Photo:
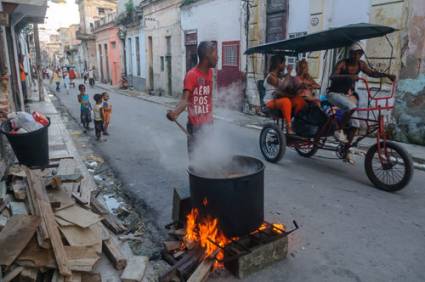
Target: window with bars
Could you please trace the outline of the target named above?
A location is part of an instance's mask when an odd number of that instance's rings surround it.
[[[240,45],[239,41],[235,42],[223,42],[222,49],[222,63],[223,67],[239,67],[239,51]]]

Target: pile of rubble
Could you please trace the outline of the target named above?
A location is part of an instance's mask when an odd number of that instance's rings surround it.
[[[102,254],[108,258],[120,276],[122,281],[142,281],[149,262],[147,257],[141,256],[125,256],[119,245],[118,234],[124,239],[135,235],[126,235],[127,227],[121,223],[117,217],[109,211],[96,189],[88,189],[89,182],[86,175],[80,171],[75,160],[71,158],[66,158],[51,162],[51,167],[43,170],[32,170],[26,167],[16,165],[9,168],[0,185],[0,281],[102,281],[102,276],[96,268],[102,258]]]

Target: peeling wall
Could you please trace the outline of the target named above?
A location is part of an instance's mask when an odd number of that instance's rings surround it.
[[[397,125],[395,136],[400,141],[425,145],[425,49],[425,41],[424,37],[425,23],[425,1],[421,0],[408,0],[406,4],[407,16],[405,29],[401,32],[401,63],[394,115]]]

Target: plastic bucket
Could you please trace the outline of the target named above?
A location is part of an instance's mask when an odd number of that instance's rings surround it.
[[[48,166],[49,162],[48,128],[50,125],[50,118],[49,120],[49,124],[35,131],[27,133],[17,134],[10,134],[10,125],[8,121],[2,123],[0,127],[0,132],[4,134],[7,138],[20,164],[25,165],[29,167],[44,167]]]

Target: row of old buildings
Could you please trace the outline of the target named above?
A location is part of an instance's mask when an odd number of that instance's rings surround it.
[[[218,54],[220,59],[214,74],[217,97],[219,102],[230,107],[240,109],[252,109],[260,104],[257,81],[264,78],[267,67],[266,57],[262,55],[245,56],[244,52],[247,48],[264,43],[303,35],[353,23],[373,23],[391,26],[400,30],[388,36],[391,44],[387,44],[386,38],[367,40],[366,51],[370,64],[381,70],[388,69],[400,78],[395,115],[397,121],[399,138],[417,143],[425,143],[425,108],[424,40],[421,34],[425,24],[425,2],[421,0],[358,0],[354,1],[340,0],[117,0],[76,0],[80,13],[80,22],[74,38],[81,43],[72,52],[64,53],[80,71],[94,67],[99,81],[119,86],[122,76],[126,76],[131,87],[155,95],[166,95],[175,96],[180,94],[185,73],[197,63],[196,48],[198,43],[205,40],[216,41]],[[288,58],[288,64],[294,65],[300,57],[307,57],[312,76],[318,80],[328,76],[340,53],[313,52],[308,54],[302,54],[297,58]]]

